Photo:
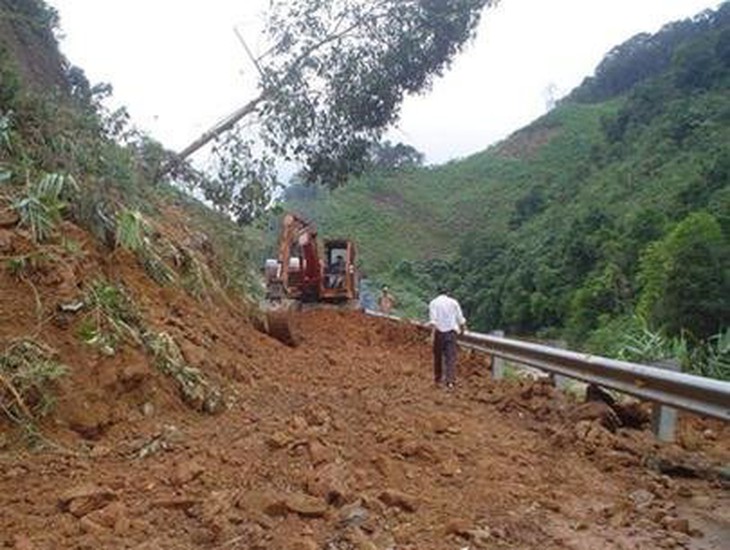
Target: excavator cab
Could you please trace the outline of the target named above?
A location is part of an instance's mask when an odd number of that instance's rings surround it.
[[[356,254],[354,243],[346,239],[331,239],[324,242],[324,254],[323,273],[321,279],[320,298],[325,301],[336,302],[358,300],[358,290],[357,271],[355,266]]]

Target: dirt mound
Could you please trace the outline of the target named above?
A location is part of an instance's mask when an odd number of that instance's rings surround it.
[[[694,418],[683,420],[680,445],[660,445],[645,431],[606,428],[574,399],[539,381],[518,380],[496,383],[489,378],[489,360],[482,355],[461,353],[457,389],[440,391],[432,386],[428,336],[416,328],[341,310],[306,311],[295,317],[301,341],[292,349],[258,332],[235,304],[223,299],[196,299],[178,287],[157,285],[129,252],[101,250],[78,228],[68,223],[58,244],[38,248],[23,231],[6,229],[0,236],[0,256],[35,258],[14,270],[0,269],[0,335],[4,343],[31,336],[52,350],[70,372],[58,382],[56,410],[41,425],[41,447],[29,453],[21,444],[23,431],[5,422],[0,440],[0,545],[18,549],[85,548],[397,549],[528,548],[667,548],[672,547],[721,548],[728,498],[718,469],[730,456],[728,427]],[[134,314],[120,315],[127,325],[143,326],[140,343],[129,339],[99,345],[98,339],[80,337],[93,310],[87,297],[94,281],[114,282],[134,304]],[[222,406],[206,410],[207,395],[188,394],[174,374],[220,389]],[[178,223],[176,240],[187,238]]]

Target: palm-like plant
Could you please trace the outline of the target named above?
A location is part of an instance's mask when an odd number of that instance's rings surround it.
[[[117,216],[116,239],[116,245],[136,253],[140,253],[146,248],[147,240],[146,236],[149,231],[149,227],[144,218],[138,210],[132,210],[124,207]]]
[[[52,234],[57,224],[61,219],[68,202],[74,199],[79,190],[77,183],[72,176],[56,173],[50,173],[44,175],[40,180],[28,186],[26,194],[12,203],[11,207],[18,212],[22,224],[29,227],[35,241],[40,242],[47,240]]]

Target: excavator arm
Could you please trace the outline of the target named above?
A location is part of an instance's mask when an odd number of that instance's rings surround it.
[[[279,240],[278,253],[279,268],[280,272],[278,277],[285,292],[288,296],[305,294],[315,292],[319,285],[322,271],[318,254],[317,235],[316,227],[310,222],[292,213],[287,213],[282,220],[282,227]],[[295,272],[299,279],[296,285],[292,285],[291,277]],[[294,248],[299,252],[295,256],[291,255]]]

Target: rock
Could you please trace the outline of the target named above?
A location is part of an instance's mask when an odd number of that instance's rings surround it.
[[[416,498],[405,493],[392,489],[387,489],[379,495],[379,499],[388,506],[397,507],[408,512],[415,512],[418,507],[418,502]]]
[[[316,542],[316,541],[309,537],[305,537],[294,542],[290,548],[293,550],[317,550],[320,548]]]
[[[177,464],[171,477],[171,482],[177,486],[182,486],[200,477],[205,470],[205,468],[193,459],[183,462]]]
[[[226,403],[222,391],[217,388],[209,388],[202,407],[202,411],[208,414],[215,415],[223,412],[226,408]]]
[[[124,534],[129,530],[130,522],[127,513],[127,508],[122,502],[116,501],[105,507],[90,513],[84,518],[99,526],[114,530],[118,534]]]
[[[444,414],[436,414],[430,419],[430,423],[432,431],[438,434],[445,433],[452,424],[452,420],[448,416]]]
[[[100,536],[107,530],[105,528],[89,518],[90,517],[86,516],[80,518],[79,524],[83,532],[87,534]]]
[[[331,463],[326,465],[314,472],[307,482],[307,488],[308,492],[327,501],[328,503],[338,505],[345,501],[350,493],[349,480],[349,474],[344,465],[340,463]]]
[[[336,456],[335,452],[320,442],[320,441],[316,439],[309,442],[308,447],[310,459],[313,465],[316,466],[334,460]]]
[[[301,493],[288,495],[285,501],[287,509],[304,517],[314,518],[323,516],[327,513],[328,507],[326,503],[322,499]]]
[[[171,444],[177,444],[182,443],[185,439],[185,435],[180,429],[173,425],[164,425],[162,432],[162,436],[165,440]]]
[[[131,391],[141,386],[151,375],[151,371],[145,362],[141,361],[134,361],[125,365],[121,370],[119,377],[119,381],[123,386],[126,391]]]
[[[464,520],[459,519],[455,519],[448,522],[445,530],[447,534],[451,534],[460,536],[464,538],[469,538],[469,532],[472,528],[471,523]]]
[[[434,446],[426,442],[419,441],[415,439],[409,439],[399,442],[396,450],[403,456],[409,459],[431,463],[438,463],[439,461],[438,453]]]
[[[451,457],[442,462],[440,469],[441,476],[449,477],[453,477],[461,474],[462,472],[459,461],[455,457]]]
[[[267,443],[269,447],[276,450],[284,448],[291,444],[295,440],[290,433],[283,431],[277,431],[269,436],[267,439]]]
[[[681,497],[686,498],[691,498],[694,494],[691,488],[686,486],[687,485],[680,485],[677,490],[677,494]]]
[[[117,498],[116,494],[111,490],[91,484],[82,484],[72,489],[63,495],[60,500],[61,510],[69,512],[76,517],[80,518],[94,511],[104,507]]]
[[[95,458],[103,458],[111,454],[111,449],[105,446],[100,444],[94,445],[89,454],[90,457]]]
[[[150,502],[150,507],[155,508],[165,508],[172,509],[187,510],[201,504],[203,502],[198,498],[177,497],[171,498],[158,499]]]
[[[182,400],[187,405],[194,410],[202,412],[204,411],[207,394],[207,388],[202,383],[192,382],[191,383],[181,384],[179,388]]]
[[[489,542],[492,537],[491,530],[487,527],[468,530],[468,534],[472,541],[473,540],[475,544],[480,545],[485,545]]]
[[[150,417],[154,415],[155,409],[154,405],[152,402],[146,401],[141,407],[141,411],[144,417]]]
[[[329,423],[331,419],[330,415],[326,409],[320,406],[313,406],[308,408],[305,412],[305,418],[309,426],[323,426]]]
[[[369,516],[368,510],[362,506],[362,502],[359,500],[356,502],[343,506],[338,515],[338,524],[343,527],[360,526],[368,520]]]
[[[303,416],[299,415],[294,415],[289,421],[289,425],[293,431],[301,433],[305,431],[308,427],[307,420]]]
[[[621,422],[617,414],[608,404],[598,401],[591,401],[578,406],[571,412],[570,419],[577,426],[582,422],[597,422],[605,428],[614,433],[617,428],[621,426]]]
[[[650,492],[646,490],[642,489],[638,489],[629,494],[629,499],[633,502],[635,509],[643,509],[650,505],[654,500],[654,495]]]
[[[13,244],[13,233],[10,231],[4,229],[0,229],[0,252],[6,254],[10,254],[14,251]]]
[[[665,517],[662,523],[664,527],[668,530],[686,534],[690,534],[690,527],[689,522],[686,518],[670,517]]]
[[[186,363],[192,366],[197,366],[202,364],[206,359],[209,353],[205,348],[185,338],[179,340],[179,348]]]
[[[286,503],[287,496],[282,493],[271,491],[252,491],[242,494],[237,500],[235,505],[240,508],[263,513],[268,516],[273,517],[285,516],[289,510]]]
[[[18,224],[20,220],[20,216],[15,210],[8,208],[0,208],[0,228],[12,227]]]

